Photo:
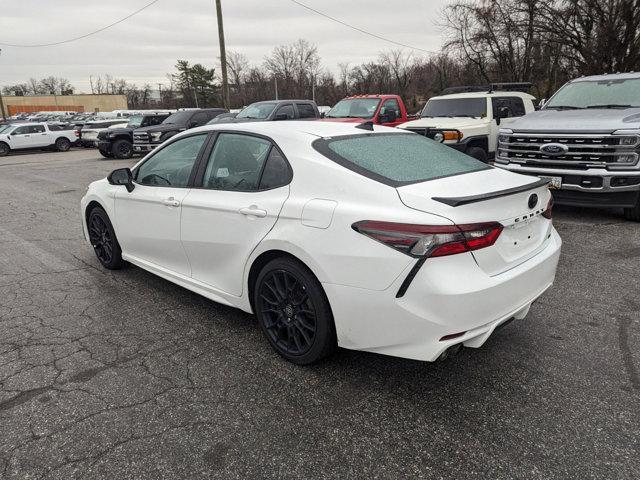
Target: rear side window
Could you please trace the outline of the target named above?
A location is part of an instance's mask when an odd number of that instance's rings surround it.
[[[313,142],[313,147],[323,155],[349,169],[380,182],[394,187],[488,169],[489,166],[458,151],[420,135],[409,133],[372,133],[319,139]]]
[[[287,185],[291,180],[291,172],[286,161],[280,153],[275,147],[272,147],[262,174],[259,188],[262,190],[270,189]]]

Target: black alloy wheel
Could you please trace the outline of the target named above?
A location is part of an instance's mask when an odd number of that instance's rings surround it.
[[[103,266],[109,269],[119,269],[122,265],[121,250],[114,233],[113,228],[106,213],[102,209],[97,207],[92,210],[88,220],[88,224],[89,238],[98,259]]]
[[[291,259],[281,258],[268,263],[257,278],[254,304],[259,323],[269,342],[278,353],[286,359],[298,364],[310,364],[326,356],[334,349],[336,344],[333,320],[328,302],[319,282],[307,268]]]
[[[125,140],[118,140],[113,144],[112,149],[113,155],[118,159],[128,159],[132,157],[133,153],[133,147],[131,143]]]
[[[8,155],[8,154],[10,150],[9,146],[7,144],[0,142],[0,157]]]
[[[303,284],[289,272],[282,270],[277,270],[270,273],[262,282],[260,294],[261,310],[266,329],[272,341],[285,353],[291,355],[301,355],[309,351],[313,344],[316,334],[316,313],[315,308]]]

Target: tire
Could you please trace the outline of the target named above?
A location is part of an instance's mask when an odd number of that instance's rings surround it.
[[[55,143],[55,147],[58,152],[67,152],[71,147],[71,141],[66,138],[58,138]]]
[[[623,212],[624,218],[627,220],[631,221],[640,222],[640,198],[639,198],[634,207],[625,208]]]
[[[113,156],[118,159],[128,159],[132,157],[133,153],[133,147],[130,141],[120,139],[122,140],[117,140],[113,143],[112,148]]]
[[[107,158],[113,158],[113,154],[112,153],[102,149],[99,149],[100,154],[104,157]]]
[[[0,142],[0,157],[2,157],[8,155],[10,151],[10,147],[5,143],[4,142]]]
[[[122,252],[116,237],[115,232],[107,214],[101,207],[95,207],[91,212],[88,219],[87,224],[90,240],[97,258],[104,267],[111,270],[115,270],[120,269],[123,265]]]
[[[488,158],[487,152],[483,149],[479,147],[469,147],[465,153],[470,156],[487,164]]]
[[[300,365],[307,365],[318,361],[332,353],[337,347],[335,328],[331,308],[320,283],[312,273],[301,263],[293,259],[283,257],[272,260],[262,269],[257,278],[253,294],[256,317],[265,336],[275,351],[288,361]]]

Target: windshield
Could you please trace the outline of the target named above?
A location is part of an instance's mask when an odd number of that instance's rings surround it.
[[[268,118],[271,113],[274,109],[276,105],[275,103],[258,103],[250,105],[244,109],[238,114],[236,118],[259,119],[264,119]]]
[[[10,125],[0,125],[0,133],[2,133],[7,131],[13,126],[9,124]]]
[[[175,113],[171,115],[162,122],[164,124],[185,124],[192,115],[194,113],[191,111],[181,111]]]
[[[413,133],[379,133],[377,134],[361,134],[319,139],[313,142],[313,147],[322,154],[339,164],[367,177],[388,185],[397,186],[421,182],[438,178],[472,172],[491,168],[484,163],[445,145]]]
[[[370,98],[359,98],[357,99],[344,99],[337,103],[325,116],[328,118],[360,118],[367,119],[373,117],[380,103],[380,99]]]
[[[566,84],[544,105],[543,109],[571,109],[594,108],[619,108],[640,107],[640,78],[633,79],[606,80],[594,81],[579,81]]]
[[[476,98],[465,98],[435,99],[429,100],[425,106],[421,114],[421,118],[432,117],[486,117],[487,102],[485,97],[478,97]]]
[[[139,128],[141,125],[144,117],[142,116],[130,116],[128,120],[127,127],[130,128]]]

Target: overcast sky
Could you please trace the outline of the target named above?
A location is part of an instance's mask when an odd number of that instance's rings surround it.
[[[138,84],[167,82],[166,73],[172,72],[177,58],[216,67],[219,50],[214,0],[159,0],[156,4],[114,27],[90,37],[60,46],[30,48],[0,47],[0,86],[52,75],[69,78],[79,92],[90,92],[89,75],[109,74]],[[222,0],[227,49],[244,53],[252,63],[260,64],[274,46],[304,38],[318,46],[323,65],[335,72],[339,62],[359,63],[375,58],[380,51],[398,47],[355,31],[303,8],[288,0]],[[123,17],[147,4],[151,0],[20,0],[2,2],[0,17],[0,43],[24,44],[51,43],[89,33]],[[442,32],[437,23],[446,0],[299,0],[307,5],[360,28],[400,42],[428,50],[438,50],[442,43]]]

